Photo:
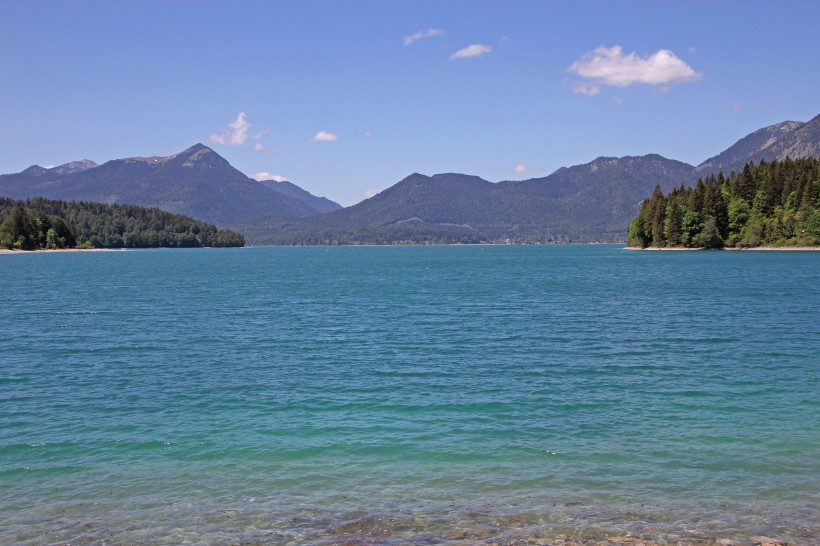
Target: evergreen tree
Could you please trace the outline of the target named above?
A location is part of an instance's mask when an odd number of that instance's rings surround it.
[[[698,181],[695,188],[681,188],[672,191],[666,198],[657,186],[650,197],[644,202],[638,217],[630,225],[630,241],[643,242],[645,246],[675,246],[717,248],[724,245],[729,246],[754,247],[762,245],[820,245],[820,158],[777,161],[746,165],[741,173],[726,178],[721,175]],[[658,227],[658,219],[663,219],[662,231]]]

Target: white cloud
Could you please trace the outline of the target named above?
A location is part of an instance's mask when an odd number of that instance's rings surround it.
[[[312,138],[311,136],[310,142],[332,142],[338,140],[337,136],[331,132],[323,130],[316,133]]]
[[[266,172],[262,171],[264,172],[259,172],[251,177],[259,181],[267,181],[265,180],[280,182],[289,181],[289,179],[280,175],[278,175]]]
[[[363,195],[366,198],[370,198],[380,193],[382,191],[380,190],[374,189],[370,189],[366,191],[365,191]]]
[[[410,35],[404,36],[404,46],[407,46],[419,40],[443,35],[445,32],[444,30],[435,28],[429,28],[431,29],[422,30]]]
[[[600,93],[600,87],[598,84],[591,82],[574,82],[572,86],[573,93],[578,94],[582,94],[590,96],[594,96]]]
[[[569,67],[569,71],[589,80],[588,82],[574,82],[572,91],[577,94],[595,95],[600,92],[600,86],[605,85],[619,87],[626,87],[636,84],[644,84],[660,86],[660,92],[668,91],[669,85],[699,80],[703,75],[695,70],[669,50],[662,49],[651,55],[644,57],[638,56],[635,52],[625,55],[621,46],[616,45],[610,48],[600,46],[593,51],[586,53]]]
[[[220,133],[210,135],[209,141],[220,144],[240,145],[247,141],[248,137],[248,131],[251,126],[246,119],[246,114],[241,111],[233,122],[229,123],[227,128]]]
[[[257,142],[254,146],[254,148],[253,148],[255,152],[277,152],[278,150],[276,147],[266,146],[260,142]]]
[[[492,47],[485,44],[471,44],[464,48],[455,52],[450,56],[450,60],[455,60],[476,57],[486,54],[492,51]]]
[[[270,129],[266,129],[258,132],[251,137],[256,142],[253,149],[256,152],[275,152],[279,150],[274,147],[270,146],[266,146],[260,141],[264,136],[270,133]]]
[[[524,164],[518,164],[513,170],[514,173],[519,174],[532,173],[543,172],[544,169],[534,167],[530,167]]]

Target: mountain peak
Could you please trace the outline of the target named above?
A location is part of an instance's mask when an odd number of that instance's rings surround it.
[[[212,149],[200,143],[198,143],[171,158],[169,158],[181,163],[182,167],[194,168],[192,167],[209,168],[230,167],[230,163]]]
[[[782,149],[788,147],[785,143],[793,135],[808,124],[794,121],[785,121],[759,129],[747,135],[719,154],[706,160],[696,167],[699,173],[714,173],[721,171],[727,174],[732,171],[740,170],[748,162],[757,162],[763,159],[769,160],[785,158]],[[802,155],[813,155],[809,152]]]
[[[197,143],[180,153],[179,155],[191,154],[196,153],[206,152],[211,152],[216,153],[212,149],[205,145],[201,143]]]
[[[31,165],[31,166],[22,171],[20,174],[24,175],[33,176],[38,176],[48,172],[48,169],[38,165]]]
[[[69,174],[84,171],[98,166],[98,164],[93,161],[86,159],[69,162],[51,169],[49,171],[53,173],[62,174]]]

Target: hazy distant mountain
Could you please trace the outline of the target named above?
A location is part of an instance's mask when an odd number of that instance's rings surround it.
[[[428,176],[415,173],[370,199],[348,208],[319,216],[294,220],[274,220],[243,231],[249,239],[258,243],[297,244],[419,241],[438,242],[472,242],[496,240],[568,241],[616,240],[644,197],[657,183],[668,190],[696,173],[692,166],[655,155],[642,157],[600,158],[588,164],[560,170],[547,177],[494,184],[478,177],[453,173]]]
[[[293,197],[301,201],[319,213],[331,212],[343,208],[341,205],[324,197],[317,197],[296,185],[288,181],[277,181],[265,180],[259,182],[269,188],[280,193]]]
[[[820,157],[820,116],[817,116],[807,123],[788,121],[760,129],[741,139],[723,152],[701,163],[697,168],[698,173],[707,174],[715,174],[722,171],[727,176],[732,172],[740,172],[747,162],[759,163],[762,159],[767,161],[804,157]]]
[[[202,144],[198,144],[180,153],[167,157],[136,157],[110,161],[101,165],[64,174],[55,169],[45,169],[34,166],[18,174],[0,176],[0,195],[21,199],[38,196],[54,199],[94,201],[106,203],[123,203],[157,207],[164,210],[193,217],[223,227],[251,218],[275,216],[299,217],[312,215],[318,212],[297,199],[272,190],[242,174],[215,152]]]

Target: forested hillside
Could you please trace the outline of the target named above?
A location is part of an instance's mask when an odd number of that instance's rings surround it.
[[[132,205],[111,205],[89,202],[69,202],[35,198],[24,201],[0,198],[0,248],[28,250],[47,249],[76,248],[219,247],[244,246],[244,238],[239,234],[225,230],[218,230],[213,226],[185,216],[168,213],[155,208],[148,208]]]
[[[809,246],[820,245],[820,159],[816,158],[748,163],[741,172],[726,179],[722,174],[699,180],[695,188],[679,187],[665,196],[660,187],[656,187],[651,197],[643,202],[639,215],[629,224],[628,245],[635,247],[678,247],[703,248],[777,246]]]

